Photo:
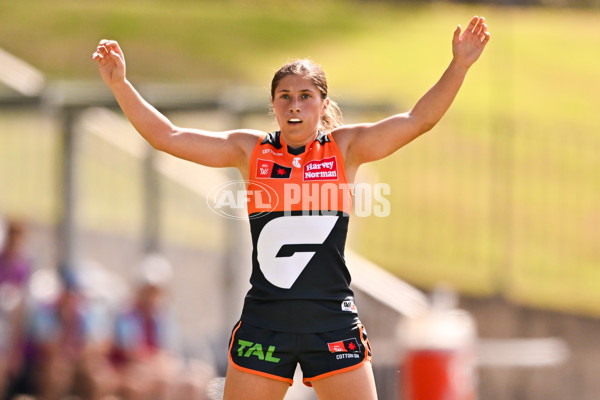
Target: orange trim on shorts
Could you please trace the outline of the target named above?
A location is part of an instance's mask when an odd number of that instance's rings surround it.
[[[372,356],[369,355],[369,351],[371,350],[370,344],[368,339],[364,339],[363,332],[364,326],[360,323],[356,325],[360,327],[360,338],[365,348],[365,356],[363,360],[358,364],[348,367],[337,370],[332,371],[310,378],[304,378],[303,383],[307,386],[312,387],[311,382],[322,379],[339,374],[352,371],[361,367],[367,362],[372,362]]]
[[[236,364],[233,360],[231,356],[231,350],[234,342],[235,334],[241,325],[241,320],[233,331],[231,341],[229,348],[228,356],[230,364],[235,368],[240,371],[267,378],[285,382],[292,386],[293,384],[293,379],[286,378],[271,374],[266,373],[259,371],[253,370]]]

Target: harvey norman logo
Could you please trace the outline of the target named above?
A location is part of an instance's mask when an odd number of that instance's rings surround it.
[[[303,181],[326,180],[337,180],[338,176],[337,161],[335,156],[325,159],[316,161],[312,161],[304,165],[303,174]]]

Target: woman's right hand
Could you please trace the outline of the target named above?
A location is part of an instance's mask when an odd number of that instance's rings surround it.
[[[124,81],[126,69],[124,55],[117,42],[115,41],[104,39],[100,41],[98,47],[91,57],[98,63],[101,76],[107,85],[111,86]]]

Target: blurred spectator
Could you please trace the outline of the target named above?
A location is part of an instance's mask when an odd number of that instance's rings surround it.
[[[32,278],[29,302],[26,313],[26,326],[23,333],[23,344],[21,348],[23,355],[23,364],[8,396],[19,394],[32,394],[42,400],[59,400],[70,394],[77,394],[86,399],[99,399],[106,384],[102,379],[104,375],[101,368],[96,362],[98,351],[94,346],[95,342],[90,340],[93,335],[93,328],[99,325],[95,320],[98,316],[89,306],[87,300],[81,293],[77,275],[74,270],[66,267],[60,270],[60,280],[54,271],[44,270],[37,271]]]
[[[176,320],[168,299],[168,287],[172,273],[171,267],[164,257],[154,254],[146,256],[141,266],[141,274],[132,303],[129,308],[116,318],[114,343],[111,359],[119,380],[119,389],[117,394],[128,400],[156,399],[161,400],[197,400],[206,399],[206,389],[213,371],[201,363],[194,363],[193,367],[185,366],[180,357],[180,353]]]
[[[23,222],[13,220],[6,223],[6,231],[0,253],[0,284],[11,284],[23,289],[28,280],[31,273],[31,264],[26,258],[23,250],[26,237],[26,229]]]
[[[0,224],[0,397],[8,390],[8,386],[20,369],[22,364],[21,342],[23,313],[23,302],[26,284],[27,284],[32,270],[30,261],[26,258],[23,250],[26,237],[26,228],[24,223],[16,220],[11,220],[4,224]]]
[[[74,389],[74,393],[78,394],[83,400],[98,400],[108,398],[115,400],[110,395],[117,391],[118,381],[109,359],[112,348],[112,327],[117,306],[122,304],[127,289],[125,284],[99,264],[88,260],[78,265],[80,291],[86,298],[87,311],[89,315],[86,354],[82,361],[77,378],[78,382]]]
[[[22,354],[20,350],[22,347],[21,339],[22,333],[23,309],[23,292],[13,284],[0,284],[0,398],[3,398],[10,384],[15,378],[22,364]]]

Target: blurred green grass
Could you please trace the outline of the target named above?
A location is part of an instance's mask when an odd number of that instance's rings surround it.
[[[596,110],[600,104],[600,10],[581,10],[451,5],[443,2],[418,5],[352,1],[315,1],[293,2],[263,1],[65,1],[22,0],[18,2],[0,2],[0,46],[25,59],[55,79],[99,79],[90,57],[99,38],[117,38],[126,52],[130,77],[134,82],[153,81],[215,82],[224,84],[258,85],[267,89],[273,70],[290,58],[309,56],[322,64],[328,74],[332,97],[390,101],[404,112],[436,81],[451,58],[450,39],[456,23],[464,26],[473,14],[486,15],[492,35],[489,47],[469,75],[451,111],[434,130],[391,157],[373,165],[381,181],[392,185],[390,218],[353,218],[349,244],[381,265],[413,283],[426,288],[443,281],[474,295],[492,295],[499,292],[521,303],[600,316],[600,246],[596,243],[600,233],[600,137],[600,119]]]

